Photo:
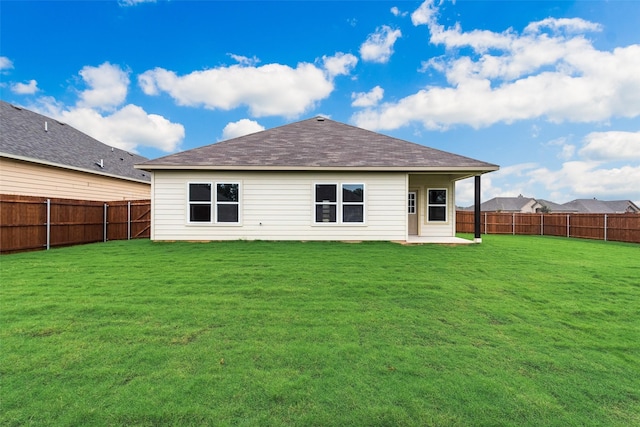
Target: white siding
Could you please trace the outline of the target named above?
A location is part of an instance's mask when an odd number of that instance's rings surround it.
[[[417,189],[419,194],[419,235],[433,237],[450,237],[455,236],[455,186],[451,176],[447,175],[415,174],[410,174],[410,189]],[[427,198],[429,189],[447,189],[447,221],[443,222],[429,222],[427,219]]]
[[[406,173],[332,173],[274,172],[156,171],[153,175],[153,196],[152,239],[157,240],[309,240],[406,240]],[[203,224],[187,224],[188,182],[239,182],[241,186],[240,203],[241,225]],[[366,221],[364,225],[314,224],[314,183],[365,183],[365,203]]]
[[[142,183],[77,171],[36,164],[4,158],[0,158],[0,194],[9,194],[85,200],[108,201],[146,199],[150,198],[150,184]]]

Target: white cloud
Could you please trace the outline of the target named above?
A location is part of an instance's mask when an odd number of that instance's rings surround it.
[[[41,97],[36,100],[36,104],[29,107],[34,110],[68,124],[106,144],[131,151],[136,151],[138,147],[149,147],[168,152],[177,150],[185,135],[184,127],[180,124],[172,122],[160,115],[147,113],[143,108],[132,104],[121,106],[126,99],[129,81],[128,74],[118,66],[105,63],[98,67],[86,66],[79,72],[89,89],[78,92],[79,99],[75,106],[66,106],[51,97]]]
[[[175,151],[184,137],[184,127],[180,124],[172,123],[162,116],[145,112],[141,107],[129,104],[111,114],[105,116],[93,109],[87,108],[56,109],[56,105],[48,109],[48,113],[55,118],[68,124],[104,143],[109,145],[131,151],[135,151],[139,146],[152,147],[167,152]]]
[[[119,66],[106,62],[97,67],[89,66],[83,67],[79,74],[89,88],[79,93],[78,107],[93,108],[106,111],[112,111],[124,102],[126,98],[130,81],[127,72],[123,71]]]
[[[328,97],[334,88],[333,82],[322,69],[308,63],[301,63],[295,68],[279,64],[267,64],[259,67],[236,65],[193,72],[179,77],[175,72],[160,68],[146,71],[137,78],[141,87],[146,95],[157,95],[164,92],[170,95],[180,106],[203,106],[209,109],[229,110],[247,105],[252,116],[259,117],[274,115],[289,117],[295,117],[310,109],[319,101]]]
[[[640,160],[640,132],[608,131],[610,132],[593,132],[587,135],[584,139],[585,145],[580,149],[579,154],[587,159],[605,161],[627,161]],[[638,181],[636,186],[640,187],[640,181]]]
[[[547,190],[557,192],[563,190],[575,198],[587,198],[596,197],[600,199],[609,200],[621,197],[637,199],[640,195],[640,189],[637,185],[640,181],[640,165],[629,165],[607,168],[601,166],[600,162],[586,161],[571,161],[563,164],[561,169],[555,171],[543,167],[530,172],[530,177],[533,182],[542,184]]]
[[[391,7],[390,11],[394,16],[399,17],[397,16],[404,17],[408,15],[408,12],[402,12],[398,7],[394,6],[392,7]]]
[[[426,0],[412,13],[411,17],[413,25],[417,26],[418,25],[430,24],[434,23],[439,9],[435,5],[433,0]]]
[[[351,97],[353,101],[351,105],[355,107],[371,107],[377,105],[379,101],[383,98],[384,94],[384,90],[379,86],[375,86],[371,91],[367,92],[356,93],[352,93]]]
[[[540,21],[531,23],[525,28],[525,32],[537,33],[541,31],[545,28],[548,28],[556,33],[563,31],[569,33],[579,33],[591,31],[602,31],[602,26],[596,23],[594,23],[578,18],[562,18],[558,19],[554,18],[547,18]]]
[[[357,64],[358,60],[354,55],[350,54],[345,54],[341,52],[337,52],[334,56],[329,57],[327,56],[323,56],[322,59],[324,67],[329,77],[332,78],[339,75],[348,75],[351,71]]]
[[[393,53],[393,46],[397,39],[401,37],[401,31],[397,29],[395,30],[388,26],[384,25],[380,27],[373,33],[368,36],[366,41],[360,46],[360,53],[361,57],[364,61],[368,61],[380,63],[387,63]]]
[[[239,63],[239,64],[244,65],[253,66],[261,62],[258,58],[254,56],[254,57],[250,58],[245,56],[237,55],[229,53],[228,55]]]
[[[4,70],[13,69],[14,67],[13,63],[9,58],[4,56],[0,56],[0,70]]]
[[[118,4],[122,7],[136,6],[136,5],[144,3],[156,3],[156,0],[118,0]]]
[[[224,140],[238,137],[254,133],[265,130],[265,128],[257,122],[252,120],[246,119],[242,119],[236,122],[231,122],[226,125],[223,130],[222,137]]]
[[[25,95],[35,94],[39,90],[37,86],[37,80],[31,80],[27,83],[15,83],[11,85],[11,91],[16,94]]]
[[[395,102],[388,103],[356,113],[352,119],[356,125],[375,130],[392,130],[416,121],[428,129],[445,129],[453,125],[464,124],[477,128],[529,119],[544,118],[551,122],[605,122],[614,117],[632,118],[640,115],[640,45],[636,44],[607,51],[599,51],[583,35],[584,31],[600,31],[600,25],[579,19],[559,19],[549,18],[529,25],[521,35],[510,29],[500,33],[483,30],[464,32],[458,24],[447,29],[437,23],[437,8],[432,0],[427,0],[411,15],[414,25],[426,24],[430,32],[432,44],[443,45],[447,50],[446,55],[423,62],[422,70],[429,68],[445,75],[448,84],[426,87]],[[552,34],[545,33],[544,29],[552,29]]]

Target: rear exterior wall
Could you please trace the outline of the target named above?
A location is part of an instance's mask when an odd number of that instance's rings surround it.
[[[152,176],[152,240],[187,240],[191,241],[222,240],[336,240],[349,241],[370,240],[405,241],[407,221],[406,202],[408,187],[408,175],[402,172],[366,173],[264,172],[172,171],[155,171]],[[240,183],[240,213],[239,224],[191,224],[188,220],[188,193],[189,183]],[[315,207],[314,192],[315,184],[365,184],[365,222],[361,224],[316,224],[314,220]]]

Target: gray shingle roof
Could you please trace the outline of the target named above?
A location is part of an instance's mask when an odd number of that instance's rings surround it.
[[[572,212],[576,212],[576,210],[568,206],[543,199],[536,199],[538,203],[548,208],[548,211],[554,213],[564,212],[567,213]]]
[[[385,169],[420,170],[465,169],[484,172],[498,169],[498,166],[380,134],[324,118],[312,118],[279,127],[228,140],[167,156],[140,164],[138,168],[151,170],[155,169],[200,167],[230,169],[269,169],[292,170],[345,168],[364,169]]]
[[[481,204],[481,211],[491,211],[516,212],[520,212],[523,207],[528,203],[536,199],[521,196],[519,197],[496,197],[485,202]]]
[[[7,157],[15,158],[76,169],[103,175],[113,176],[141,181],[150,181],[149,174],[134,168],[134,164],[144,162],[146,158],[120,149],[108,146],[68,125],[29,110],[14,106],[4,101],[0,101],[0,155]],[[97,165],[102,161],[103,167]]]
[[[566,203],[563,205],[575,210],[576,212],[587,213],[616,213],[635,212],[639,212],[640,210],[634,203],[628,200],[605,201],[594,199],[577,199]]]

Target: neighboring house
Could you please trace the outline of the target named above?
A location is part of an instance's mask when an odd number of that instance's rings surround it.
[[[480,210],[483,212],[504,212],[527,213],[534,213],[539,212],[543,209],[543,205],[533,198],[525,197],[520,195],[517,197],[496,197],[481,204]]]
[[[565,203],[564,206],[580,213],[640,213],[640,208],[630,200],[605,201],[599,200],[595,199],[578,199]]]
[[[152,240],[325,240],[450,241],[455,239],[455,180],[475,176],[477,201],[479,197],[481,174],[497,170],[498,166],[390,137],[320,117],[317,117],[145,162],[135,167],[152,172]],[[479,228],[479,213],[476,219]]]
[[[537,199],[537,202],[543,207],[537,212],[550,213],[573,213],[577,211],[569,206],[542,199]]]
[[[0,101],[0,194],[9,195],[20,195],[87,200],[107,201],[145,199],[150,198],[150,173],[134,169],[134,164],[148,160],[143,157],[120,149],[108,146],[70,126],[34,112]]]

